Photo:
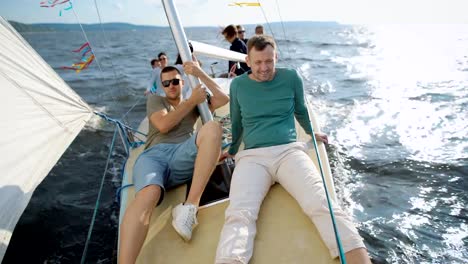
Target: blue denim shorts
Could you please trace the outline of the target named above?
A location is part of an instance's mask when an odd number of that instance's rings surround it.
[[[164,143],[157,144],[146,150],[137,158],[133,170],[133,181],[136,193],[148,185],[157,185],[161,187],[163,191],[160,200],[158,204],[162,201],[165,190],[188,182],[192,179],[195,160],[197,155],[198,149],[196,145],[196,139],[197,135],[196,133],[184,142],[178,144]]]

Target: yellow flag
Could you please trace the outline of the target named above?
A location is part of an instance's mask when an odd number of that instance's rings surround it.
[[[260,6],[260,3],[256,2],[258,3],[252,2],[234,2],[228,5],[231,6],[240,6],[238,7],[247,6]]]

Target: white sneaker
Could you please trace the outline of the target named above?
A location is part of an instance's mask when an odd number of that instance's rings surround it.
[[[196,216],[197,210],[197,206],[190,204],[185,205],[181,203],[175,207],[172,211],[173,220],[172,225],[176,231],[185,241],[189,241],[192,235],[192,231],[198,224]]]

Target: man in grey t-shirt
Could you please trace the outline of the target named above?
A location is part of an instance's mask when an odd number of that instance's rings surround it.
[[[196,106],[205,101],[207,93],[200,85],[194,88],[188,100],[182,98],[182,89],[184,82],[180,70],[172,65],[162,69],[160,77],[166,97],[155,95],[149,96],[147,100],[147,115],[150,123],[146,146],[146,150],[140,155],[135,164],[133,173],[135,189],[137,193],[131,204],[127,207],[123,220],[120,232],[121,236],[119,258],[120,263],[135,263],[148,231],[148,226],[154,206],[162,201],[166,189],[176,186],[191,180],[191,188],[185,203],[180,204],[172,210],[173,218],[172,225],[182,238],[187,241],[191,239],[193,229],[197,223],[196,214],[202,193],[216,165],[220,155],[222,131],[220,125],[216,122],[212,121],[205,123],[198,132],[194,132],[194,126],[199,114]],[[196,62],[186,62],[183,67],[186,74],[190,74],[199,78],[212,93],[210,100],[209,109],[213,111],[229,102],[229,97],[221,91],[220,87],[202,70]]]

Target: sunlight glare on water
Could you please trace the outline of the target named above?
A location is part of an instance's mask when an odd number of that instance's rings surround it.
[[[468,68],[464,68],[468,62],[468,27],[464,26],[452,27],[436,26],[432,27],[422,26],[395,25],[369,28],[367,34],[358,38],[368,38],[369,46],[360,48],[358,56],[341,59],[346,66],[350,78],[366,79],[370,87],[369,94],[370,100],[357,103],[349,121],[350,127],[343,128],[348,133],[338,133],[344,142],[356,142],[356,137],[359,144],[372,145],[375,138],[385,138],[392,144],[400,144],[405,147],[400,152],[415,160],[436,161],[442,159],[455,160],[468,157],[468,143],[467,139],[468,123],[468,111],[453,105],[467,104],[468,88]],[[358,150],[354,149],[354,155],[366,155]],[[396,152],[388,155],[399,156]]]

